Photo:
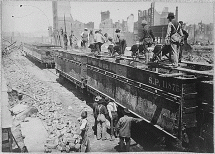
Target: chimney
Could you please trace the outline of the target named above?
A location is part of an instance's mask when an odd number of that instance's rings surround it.
[[[176,7],[176,11],[175,16],[176,21],[178,22],[178,7]]]

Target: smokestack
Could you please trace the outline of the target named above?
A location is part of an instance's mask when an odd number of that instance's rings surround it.
[[[176,21],[178,22],[178,7],[176,7],[176,11],[175,16]]]

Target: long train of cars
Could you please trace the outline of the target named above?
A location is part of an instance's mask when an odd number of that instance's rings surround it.
[[[47,67],[49,64],[52,68],[53,67],[55,63],[54,58],[54,52],[53,54],[52,49],[61,48],[60,46],[51,45],[47,44],[41,44],[35,43],[31,44],[25,43],[23,45],[24,49],[23,49],[26,55],[30,58],[34,59],[40,63],[45,65]]]
[[[185,133],[187,134],[190,142],[199,141],[199,143],[206,152],[213,152],[213,75],[206,72],[213,69],[212,65],[206,65],[188,62],[184,62],[185,68],[181,68],[173,70],[168,67],[157,65],[144,64],[137,61],[131,63],[131,59],[127,58],[116,59],[106,56],[96,57],[89,53],[78,52],[78,50],[69,52],[59,48],[52,48],[50,55],[54,56],[55,67],[56,71],[62,76],[68,79],[83,89],[95,96],[99,94],[104,97],[108,97],[111,99],[116,101],[119,106],[128,108],[133,114],[142,118],[150,125],[154,127],[159,132],[171,138],[179,139],[182,141]],[[24,51],[31,56],[38,54],[44,55],[39,46],[35,48],[36,45],[24,44]],[[169,73],[167,74],[163,73],[164,70]]]

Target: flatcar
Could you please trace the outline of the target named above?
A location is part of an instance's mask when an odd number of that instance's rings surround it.
[[[35,60],[46,67],[49,66],[54,67],[55,63],[54,58],[54,54],[52,49],[59,48],[57,49],[62,48],[59,46],[47,44],[43,44],[33,43],[32,44],[28,43],[23,43],[23,51],[24,51],[26,56],[34,60]]]
[[[75,51],[69,52],[55,49],[55,68],[58,73],[95,96],[98,95],[109,98],[116,101],[119,106],[128,108],[133,114],[144,119],[145,122],[154,127],[156,131],[170,138],[182,141],[184,140],[184,133],[189,137],[190,145],[194,144],[195,139],[205,138],[208,142],[213,140],[213,132],[209,131],[204,137],[201,123],[203,116],[199,117],[200,112],[205,114],[208,113],[213,115],[213,110],[201,110],[204,103],[205,102],[198,97],[204,93],[206,93],[206,89],[198,90],[202,88],[204,82],[212,81],[213,77],[212,73],[208,73],[212,68],[211,66],[207,66],[203,71],[196,67],[197,70],[191,70],[190,67],[198,66],[201,64],[193,64],[184,62],[185,68],[173,69],[166,66],[148,64],[148,65],[136,61],[131,64],[132,59],[126,58],[116,59],[105,56],[97,57],[92,56],[92,54]],[[207,152],[211,149],[213,150],[213,146],[205,148]],[[164,74],[163,72],[164,68],[170,74]],[[213,106],[213,102],[210,100],[209,106]],[[210,121],[209,124],[213,126],[213,121]],[[213,93],[210,93],[210,98],[213,97]],[[157,68],[162,67],[162,72]],[[210,130],[210,128],[204,128],[205,129]],[[194,131],[196,135],[192,135]],[[205,84],[206,87],[209,84]]]

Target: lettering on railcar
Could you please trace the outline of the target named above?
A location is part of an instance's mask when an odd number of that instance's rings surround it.
[[[149,77],[148,83],[159,88],[163,89],[167,89],[174,92],[180,92],[181,90],[180,91],[180,86],[176,83],[171,82],[163,80],[159,80],[158,78]]]

